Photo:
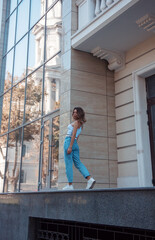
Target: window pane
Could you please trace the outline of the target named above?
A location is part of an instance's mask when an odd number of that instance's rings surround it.
[[[42,179],[41,181],[42,185],[42,189],[55,188],[57,188],[58,184],[58,168],[59,148],[59,116],[56,117],[52,119],[52,115],[51,117],[49,116],[44,122],[43,144],[42,163]]]
[[[9,114],[10,104],[10,98],[11,92],[9,91],[0,98],[0,103],[2,104],[1,119],[1,134],[2,134],[8,131]]]
[[[52,160],[52,164],[51,169],[53,170],[51,176],[51,187],[58,187],[58,168],[59,152],[59,116],[58,116],[54,118],[53,117],[52,128],[52,145],[53,147],[51,148],[52,154],[51,152]]]
[[[10,127],[12,129],[13,129],[21,125],[23,121],[24,108],[24,104],[25,88],[25,81],[20,82],[17,86],[12,89],[12,93],[11,110]]]
[[[43,148],[42,159],[42,179],[41,181],[42,185],[42,189],[49,188],[51,187],[49,185],[50,179],[49,180],[50,175],[49,167],[51,156],[49,155],[50,151],[49,153],[49,147],[51,143],[50,140],[51,142],[51,135],[50,128],[51,124],[50,119],[44,122],[43,144]]]
[[[47,14],[46,29],[47,27],[46,36],[46,59],[48,59],[58,52],[59,50],[60,52],[61,34],[61,27],[62,29],[61,22],[61,5],[60,0]]]
[[[29,17],[29,0],[23,0],[19,6],[18,9],[17,27],[17,31],[16,42],[28,31]]]
[[[22,177],[20,187],[21,191],[37,191],[38,187],[38,182],[39,162],[39,158],[40,152],[39,154],[40,144],[40,133],[41,121],[37,121],[24,127],[24,136],[23,149],[22,168]]]
[[[27,52],[27,36],[19,42],[16,47],[15,56],[14,74],[14,80],[13,78],[14,84],[17,83],[17,82],[25,77],[26,69]]]
[[[12,75],[13,59],[13,50],[12,50],[7,54],[6,59],[6,64],[5,75],[5,79],[4,92],[11,87]]]
[[[54,57],[49,60],[46,64],[47,67],[49,68],[53,68],[54,70],[54,68],[58,70],[56,71],[60,73],[61,61],[61,54],[60,53],[58,54]]]
[[[45,12],[45,7],[46,1],[31,0],[31,7],[30,22],[30,28],[36,23]]]
[[[6,24],[6,28],[8,32],[8,39],[7,52],[12,46],[13,48],[15,37],[15,32],[16,16],[16,10],[10,17],[7,21]]]
[[[3,190],[3,186],[4,176],[5,167],[6,151],[7,139],[7,135],[6,135],[2,137],[0,137],[0,192],[4,191]]]
[[[45,18],[44,18],[39,22],[35,25],[35,26],[30,32],[29,50],[28,61],[28,73],[32,72],[35,68],[42,64],[44,60],[44,36],[45,22]]]
[[[14,10],[17,5],[17,0],[11,0],[10,13]]]
[[[31,121],[41,116],[42,100],[42,82],[43,72],[43,68],[41,68],[35,72],[28,77],[27,80],[26,100],[25,117],[25,121]]]
[[[9,134],[8,148],[7,161],[6,175],[5,182],[5,191],[8,192],[16,192],[18,188],[19,176],[20,168],[21,150],[21,137],[22,129],[19,129]]]
[[[59,108],[60,102],[60,98],[59,94],[60,88],[60,73],[59,68],[56,72],[53,67],[53,69],[52,70],[52,65],[49,69],[46,65],[45,76],[44,93],[44,114],[50,113],[51,112]]]
[[[55,1],[56,0],[47,0],[47,8],[49,8]]]

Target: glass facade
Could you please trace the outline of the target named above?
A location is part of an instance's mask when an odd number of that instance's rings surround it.
[[[7,16],[5,22],[5,38],[3,52],[1,77],[0,100],[0,192],[38,191],[38,190],[57,187],[58,173],[59,126],[59,93],[60,85],[61,63],[61,0],[7,0]]]

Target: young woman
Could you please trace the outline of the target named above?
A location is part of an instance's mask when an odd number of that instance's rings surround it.
[[[85,113],[83,109],[79,107],[74,107],[72,115],[74,122],[68,125],[68,129],[64,144],[64,157],[66,169],[66,173],[68,181],[68,185],[63,188],[63,190],[72,190],[74,189],[72,184],[73,182],[73,162],[75,166],[79,171],[80,171],[83,176],[83,177],[87,179],[87,185],[86,189],[91,189],[93,188],[96,181],[91,177],[87,169],[81,162],[79,156],[79,147],[77,143],[77,141],[83,127],[83,125],[86,121],[85,117]]]

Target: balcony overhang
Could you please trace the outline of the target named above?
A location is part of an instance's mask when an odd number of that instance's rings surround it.
[[[121,1],[115,0],[113,6],[105,11],[100,13],[95,17],[88,23],[80,29],[71,37],[72,47],[75,49],[91,53],[95,56],[102,59],[106,59],[109,63],[109,70],[118,70],[123,67],[124,63],[124,57],[126,52],[133,47],[149,38],[155,34],[155,1],[153,0],[145,1],[147,0],[119,0]]]

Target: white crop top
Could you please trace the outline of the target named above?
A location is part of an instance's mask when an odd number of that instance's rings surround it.
[[[74,126],[73,128],[72,124],[69,124],[67,128],[67,134],[68,136],[72,136]],[[82,128],[80,128],[82,127],[78,128],[76,134],[76,138],[80,135]]]

